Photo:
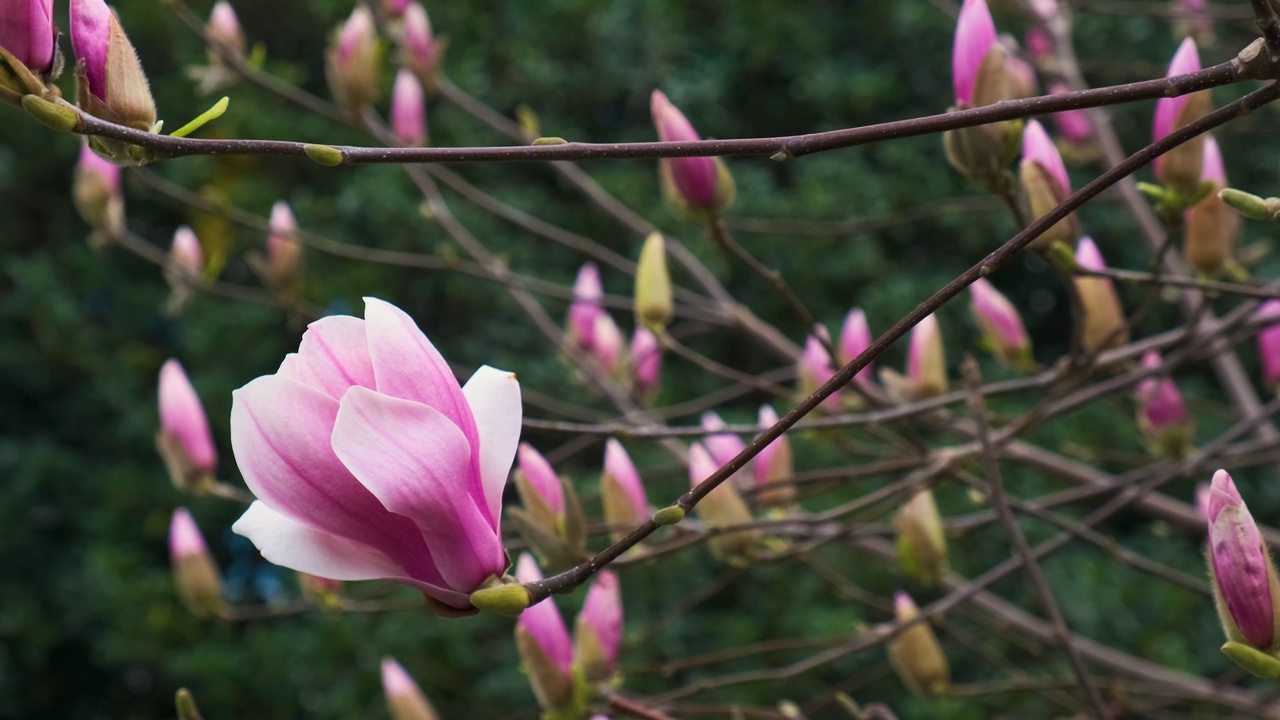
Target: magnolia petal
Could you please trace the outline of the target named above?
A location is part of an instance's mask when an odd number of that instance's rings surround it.
[[[100,99],[106,97],[106,72],[111,19],[113,15],[104,0],[73,0],[70,4],[70,33],[74,52],[77,59],[85,62],[85,67],[91,93]]]
[[[1269,647],[1274,637],[1273,610],[1268,573],[1268,562],[1257,527],[1244,506],[1229,506],[1221,509],[1210,530],[1210,550],[1218,588],[1232,618],[1245,638],[1256,647]]]
[[[522,406],[520,386],[515,374],[485,365],[479,368],[461,389],[471,410],[477,428],[480,476],[492,526],[496,532],[500,520],[502,496],[518,446],[522,423]]]
[[[463,434],[441,411],[421,403],[392,397],[364,388],[352,387],[344,397],[333,426],[332,446],[338,457],[387,509],[414,522],[433,551],[436,566],[449,588],[469,592],[476,589],[490,576],[501,574],[505,567],[505,553],[488,517],[483,499],[479,505],[465,488],[471,481],[472,448]]]
[[[335,400],[340,400],[347,388],[356,385],[375,388],[375,377],[367,348],[368,344],[364,320],[350,316],[329,316],[311,323],[302,338],[298,352],[287,355],[278,372],[319,390]]]
[[[232,526],[234,532],[251,540],[267,560],[275,564],[328,579],[347,581],[381,579],[403,579],[404,572],[390,559],[370,546],[343,538],[296,521],[272,509],[261,501],[255,501]]]
[[[343,466],[330,445],[331,430],[340,404],[319,391],[285,376],[263,376],[234,392],[231,419],[231,441],[239,466],[250,490],[276,512],[323,531],[375,547],[398,563],[408,575],[430,582],[444,584],[431,563],[427,546],[411,521],[392,514]]]

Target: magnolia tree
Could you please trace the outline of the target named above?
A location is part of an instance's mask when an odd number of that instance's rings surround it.
[[[286,605],[229,604],[196,516],[175,508],[169,538],[176,590],[193,615],[236,622],[318,610],[416,612],[422,623],[465,623],[478,613],[506,616],[520,662],[489,673],[523,673],[543,718],[896,717],[909,694],[990,708],[1013,696],[1040,716],[1279,717],[1272,689],[1249,678],[1280,678],[1280,590],[1268,551],[1280,531],[1254,522],[1248,502],[1259,490],[1230,473],[1275,462],[1280,371],[1280,283],[1252,275],[1236,244],[1243,220],[1280,221],[1280,201],[1231,188],[1213,131],[1280,98],[1280,20],[1270,0],[1251,3],[1261,37],[1218,64],[1203,67],[1196,43],[1213,29],[1204,2],[1178,6],[1186,36],[1170,59],[1167,76],[1087,89],[1074,54],[1070,9],[1051,0],[1008,3],[999,19],[1027,32],[1022,47],[1001,35],[984,0],[965,0],[957,10],[951,64],[955,104],[946,112],[876,125],[783,137],[707,140],[660,89],[650,95],[656,143],[585,143],[538,135],[535,121],[507,119],[449,81],[444,48],[418,2],[360,3],[334,33],[325,62],[331,100],[267,73],[226,0],[203,22],[178,2],[170,10],[207,43],[210,64],[189,71],[196,90],[208,93],[250,82],[367,139],[363,145],[191,137],[229,109],[227,100],[167,135],[126,27],[102,0],[69,0],[71,62],[62,60],[52,0],[0,0],[0,99],[57,131],[84,137],[71,195],[98,248],[119,248],[156,263],[173,289],[165,311],[176,314],[195,300],[272,303],[307,325],[274,374],[244,378],[228,417],[208,418],[188,376],[209,372],[171,359],[160,369],[158,452],[178,489],[245,505],[232,531],[251,540],[265,560],[298,573],[302,594]],[[327,167],[397,163],[424,196],[427,222],[446,232],[468,259],[413,255],[420,265],[494,280],[546,341],[537,351],[566,363],[566,379],[593,392],[594,414],[555,400],[558,387],[521,388],[519,363],[461,368],[447,361],[392,287],[369,287],[359,316],[325,314],[303,284],[303,253],[348,254],[278,201],[266,219],[223,205],[213,210],[262,233],[265,250],[247,258],[263,287],[224,280],[195,231],[177,227],[167,253],[129,228],[121,171],[201,155],[275,155]],[[819,291],[773,269],[737,240],[726,215],[735,198],[729,155],[802,163],[805,155],[924,134],[938,135],[938,156],[1006,207],[1021,229],[983,256],[944,258],[969,267],[900,318],[873,318],[853,307],[839,329],[817,323],[805,297]],[[877,620],[830,630],[826,645],[779,637],[667,659],[669,679],[690,667],[701,671],[658,692],[637,692],[625,670],[649,629],[624,615],[631,572],[704,551],[742,578],[771,566],[784,577],[815,576]],[[451,213],[436,183],[463,183],[441,163],[542,162],[635,234],[630,259],[468,187],[467,197],[538,236],[574,246],[585,256],[571,288],[511,268]],[[1199,599],[1193,612],[1221,619],[1224,657],[1212,677],[1161,663],[1137,635],[1101,643],[1074,631],[1044,560],[1079,545],[1142,576],[1149,593],[1176,587]],[[676,235],[664,235],[592,181],[588,160],[657,159],[662,196],[689,236],[707,232],[723,261],[752,275],[792,320],[775,326],[729,294],[715,272]],[[1037,432],[1096,402],[1131,413],[1148,457],[1119,474],[1038,441]],[[1070,348],[1058,358],[1035,350],[1002,270],[1020,253],[1052,267],[1071,306]],[[1206,539],[1207,573],[1189,573],[1115,541],[1110,533],[1117,515]],[[1092,236],[1075,211],[1112,187],[1131,217],[1128,233],[1150,246],[1147,268],[1111,269],[1105,259],[1119,240]],[[512,138],[496,147],[428,147],[424,102],[449,103]],[[833,662],[866,654],[900,679],[898,694],[860,692],[864,682],[830,681],[827,692],[797,697],[787,683],[805,674],[825,678]],[[702,354],[683,340],[706,326],[742,335],[786,367],[763,375]],[[1196,432],[1195,398],[1184,399],[1177,380],[1194,363],[1211,367],[1230,420],[1211,436]],[[672,608],[708,603],[767,629],[776,619],[721,583],[697,594],[679,577],[659,588]],[[381,664],[387,707],[396,720],[437,718],[409,668],[388,657]],[[1105,106],[1155,99],[1151,135],[1126,155]],[[559,471],[588,462],[521,441],[525,429],[575,440],[571,449],[604,448],[597,481]],[[663,363],[730,381],[731,392],[693,399],[663,389]],[[968,334],[934,314],[952,300],[967,305],[978,331],[961,359],[946,357],[944,334]],[[718,414],[744,394],[765,397],[756,422],[728,423]],[[971,531],[990,525],[1008,549],[979,567]],[[676,463],[689,480],[687,493],[657,492],[651,480]],[[1154,331],[1142,330],[1156,303],[1177,303],[1183,320]],[[1001,471],[1027,469],[1053,483],[1006,488]],[[605,294],[604,272],[632,277],[632,299]],[[874,362],[900,340],[908,359],[902,372]],[[229,422],[232,458],[220,458],[210,427]],[[176,691],[179,717],[198,718],[197,691]],[[772,701],[735,701],[733,687],[763,685]],[[1263,377],[1250,379],[1242,362],[1255,336]],[[363,585],[406,586],[385,608]],[[1216,109],[1212,89],[1230,84],[1246,90]],[[755,656],[759,669],[717,672],[719,664]],[[1098,600],[1089,613],[1124,617],[1133,610]],[[632,462],[635,451],[670,455],[664,466]],[[74,75],[74,102],[54,83],[65,67]],[[563,323],[543,307],[547,298],[569,300]],[[560,596],[576,594],[581,608],[570,626]],[[1188,477],[1201,483],[1194,497],[1168,490]],[[778,658],[787,645],[812,652],[793,662]],[[384,118],[377,92],[395,74]],[[1156,183],[1134,183],[1132,175],[1150,165]],[[473,717],[493,702],[475,690]],[[1013,396],[1021,412],[999,411]]]

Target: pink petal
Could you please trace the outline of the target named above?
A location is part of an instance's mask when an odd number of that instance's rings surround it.
[[[715,463],[722,465],[726,464],[740,453],[746,446],[745,442],[737,433],[715,432],[724,428],[725,424],[722,418],[713,411],[707,411],[702,416],[701,422],[703,429],[712,433],[705,436],[703,442]]]
[[[1188,95],[1184,94],[1178,97],[1162,98],[1157,101],[1153,123],[1153,140],[1160,140],[1172,132],[1178,115],[1188,100]],[[1192,38],[1188,37],[1180,45],[1169,66],[1166,77],[1172,77],[1198,71],[1201,67],[1195,42]]]
[[[958,16],[953,47],[952,66],[954,91],[957,103],[967,105],[972,104],[974,87],[982,62],[996,40],[995,26],[985,0],[965,0]]]
[[[397,137],[407,146],[417,146],[422,144],[426,136],[424,93],[420,81],[410,70],[403,68],[397,74],[394,84],[390,114],[393,128]]]
[[[52,0],[19,0],[7,4],[0,14],[0,44],[19,61],[38,74],[48,71],[52,64],[54,48],[54,32],[52,16]]]
[[[287,355],[281,365],[278,374],[301,382],[338,401],[352,385],[375,388],[374,370],[369,357],[365,321],[351,316],[329,316],[311,323],[302,338],[298,352]]]
[[[630,499],[637,515],[647,515],[649,511],[646,493],[640,476],[631,458],[619,441],[611,437],[606,443],[604,459],[604,471],[615,479]]]
[[[103,0],[71,0],[70,9],[71,41],[76,58],[85,62],[89,88],[92,94],[100,99],[106,99],[106,74],[111,15],[111,11]]]
[[[1274,637],[1274,615],[1268,573],[1268,559],[1263,551],[1260,533],[1247,509],[1242,505],[1223,508],[1210,528],[1210,553],[1219,590],[1231,616],[1242,634],[1256,647],[1265,648],[1270,646]]]
[[[255,501],[233,525],[233,532],[252,540],[267,561],[296,570],[334,580],[402,579],[403,572],[398,565],[372,547],[346,539],[301,523],[273,510],[261,501]]]
[[[1215,138],[1206,134],[1204,142],[1204,157],[1202,169],[1202,180],[1214,181],[1223,185],[1227,183],[1223,160],[1220,148]]]
[[[1224,470],[1220,469],[1214,473],[1211,480],[1206,507],[1206,518],[1210,524],[1214,523],[1222,509],[1226,507],[1244,507],[1244,502],[1230,475]]]
[[[572,674],[572,642],[562,616],[551,598],[547,598],[526,609],[520,614],[518,622],[530,635],[551,661],[566,675]],[[528,553],[523,553],[518,560],[516,574],[521,583],[529,583],[542,579],[542,574],[533,557]]]
[[[1264,381],[1271,387],[1280,385],[1280,300],[1269,300],[1261,304],[1257,312],[1258,317],[1265,318],[1276,322],[1263,328],[1257,335],[1257,342]]]
[[[206,543],[189,511],[184,508],[177,508],[172,515],[169,534],[169,542],[170,554],[173,559],[189,555],[202,555],[208,552]]]
[[[217,462],[216,450],[204,409],[181,364],[175,359],[170,359],[162,366],[159,379],[159,413],[162,428],[176,438],[197,467],[209,471],[215,469]]]
[[[415,682],[399,662],[392,658],[387,657],[382,660],[381,667],[381,675],[385,696],[390,699],[403,696],[422,697],[421,691]]]
[[[529,485],[553,514],[558,515],[563,512],[565,504],[563,489],[560,479],[548,461],[537,450],[527,443],[520,443],[517,452],[519,470],[527,480]]]
[[[489,577],[501,574],[505,568],[505,554],[488,515],[488,505],[482,494],[478,504],[468,488],[480,484],[471,477],[473,451],[466,437],[449,418],[433,407],[355,386],[344,396],[332,431],[332,448],[339,458],[387,510],[414,521],[431,550],[437,568],[449,587],[466,593],[476,590]]]
[[[1068,195],[1071,191],[1070,179],[1062,159],[1056,147],[1040,123],[1035,120],[1030,120],[1026,125],[1023,137],[1023,157],[1038,163],[1058,184]]]
[[[583,622],[595,633],[606,661],[611,665],[616,662],[622,634],[623,616],[619,584],[616,574],[607,569],[599,573],[588,592],[579,616],[579,622]]]
[[[1090,238],[1086,236],[1079,239],[1076,251],[1076,262],[1082,267],[1088,270],[1097,271],[1108,269],[1105,262],[1095,242]]]
[[[671,176],[681,195],[690,206],[702,208],[712,207],[716,201],[718,173],[714,160],[709,157],[677,157],[665,159],[671,171]],[[651,95],[651,115],[660,140],[665,142],[696,141],[701,138],[692,125],[679,109],[675,107],[661,91],[654,90]]]
[[[496,531],[500,520],[502,497],[517,449],[522,425],[522,405],[520,388],[516,375],[486,365],[478,368],[462,389],[474,417],[478,433],[480,474],[489,513]]]
[[[391,513],[345,468],[332,449],[330,439],[340,403],[320,392],[287,377],[265,375],[233,393],[231,437],[236,459],[249,489],[275,512],[318,530],[373,547],[396,562],[405,574],[439,586],[445,586],[419,531],[410,520]],[[318,571],[310,574],[333,577]]]

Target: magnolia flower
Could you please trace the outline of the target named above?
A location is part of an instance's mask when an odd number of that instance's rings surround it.
[[[310,324],[297,353],[288,355],[275,374],[256,379],[233,393],[231,436],[234,453],[246,483],[257,499],[232,528],[252,540],[267,560],[296,570],[338,580],[392,579],[415,587],[447,608],[470,610],[469,594],[503,574],[507,564],[499,527],[502,492],[517,448],[521,421],[520,389],[514,375],[484,365],[460,388],[446,361],[406,313],[385,301],[366,297],[365,319],[333,315]]]
[[[1183,195],[1191,195],[1200,182],[1204,155],[1204,135],[1199,135],[1154,159],[1153,165],[1156,176],[1162,184],[1178,189]],[[1164,97],[1157,100],[1153,124],[1153,140],[1161,140],[1172,132],[1198,120],[1210,111],[1210,91],[1204,90],[1173,97]],[[1186,38],[1179,47],[1168,68],[1167,77],[1173,77],[1200,71],[1201,65],[1194,39]]]
[[[1129,339],[1123,311],[1113,281],[1106,277],[1077,276],[1073,278],[1083,306],[1085,327],[1082,336],[1084,349],[1090,352],[1125,344]],[[1075,258],[1078,265],[1086,270],[1099,271],[1108,268],[1096,244],[1087,236],[1080,239],[1076,249]]]
[[[367,5],[359,4],[335,36],[327,55],[326,73],[331,90],[336,101],[349,112],[357,113],[377,95],[377,76],[378,42],[372,14]]]
[[[983,64],[989,52],[997,43],[996,29],[985,0],[964,0],[957,20],[952,57],[953,88],[957,105],[964,107],[975,106],[975,87],[978,83]]]
[[[726,209],[732,202],[735,190],[732,177],[721,159],[710,157],[676,157],[660,159],[660,171],[665,197],[679,215],[703,215]],[[651,95],[651,114],[660,142],[689,142],[701,140],[700,136],[680,110],[675,107],[660,90],[654,90]]]
[[[1229,639],[1262,650],[1270,648],[1276,638],[1276,604],[1278,587],[1273,566],[1256,524],[1232,480],[1226,470],[1217,470],[1212,478],[1207,509],[1209,548],[1209,562],[1220,616]]]
[[[1240,232],[1241,217],[1224,202],[1217,193],[1228,185],[1223,160],[1217,141],[1212,136],[1204,135],[1204,150],[1201,180],[1212,183],[1212,190],[1199,202],[1184,213],[1184,224],[1186,228],[1184,251],[1187,263],[1208,277],[1217,277],[1230,258]]]
[[[423,694],[416,682],[410,677],[401,664],[391,657],[385,657],[381,664],[381,675],[384,692],[392,720],[438,720],[438,716],[434,709]]]
[[[204,409],[180,362],[170,358],[161,368],[158,388],[160,425],[156,440],[157,447],[165,463],[175,487],[182,489],[193,489],[203,482],[211,479],[217,464],[216,450]]]
[[[1280,387],[1280,300],[1271,299],[1261,304],[1256,312],[1258,317],[1274,321],[1258,332],[1257,339],[1263,379],[1267,386],[1274,389]]]
[[[402,68],[397,74],[394,84],[390,114],[393,131],[401,143],[407,146],[420,146],[426,141],[426,126],[423,89],[419,80],[408,68]]]
[[[642,480],[630,456],[618,440],[611,438],[606,443],[603,472],[600,479],[600,490],[606,523],[611,527],[611,536],[616,539],[624,536],[637,526],[648,520],[651,514]]]
[[[983,333],[984,339],[998,359],[1016,368],[1025,369],[1032,364],[1030,339],[1017,310],[1009,300],[995,288],[987,278],[978,278],[970,287],[972,313]]]
[[[573,693],[573,644],[563,619],[551,598],[547,598],[525,609],[519,616],[515,632],[518,651],[539,705],[548,711],[560,708],[571,702]],[[533,557],[525,552],[519,559],[516,569],[517,578],[523,583],[535,582],[542,579],[542,573]]]
[[[755,486],[761,491],[757,498],[762,505],[787,505],[795,498],[795,486],[789,483],[794,473],[791,447],[788,436],[784,433],[762,449],[752,461]],[[773,407],[766,404],[759,408],[758,423],[762,430],[767,430],[778,422],[779,418]]]
[[[570,338],[579,348],[589,351],[593,350],[595,345],[595,329],[598,316],[604,313],[603,306],[604,293],[598,268],[594,263],[588,262],[581,265],[573,287],[573,301],[570,307],[568,317],[568,333]]]
[[[662,360],[662,352],[656,336],[648,329],[639,325],[635,330],[631,340],[629,353],[632,361],[632,377],[633,387],[638,395],[644,395],[656,389],[659,383]]]
[[[0,47],[37,75],[48,75],[53,69],[56,47],[56,32],[53,20],[53,0],[15,0],[6,3],[0,17]]]
[[[103,0],[70,0],[70,32],[73,49],[78,60],[77,75],[79,107],[96,117],[144,131],[151,131],[156,121],[156,111],[147,80],[136,53],[119,22]]]
[[[608,570],[604,570],[597,574],[575,623],[574,657],[588,680],[601,680],[609,678],[615,674],[622,633],[623,612],[617,575]]]
[[[865,313],[861,308],[854,307],[847,314],[842,327],[837,350],[839,355],[839,361],[842,365],[850,363],[872,344],[873,339]],[[865,385],[873,383],[874,373],[872,367],[873,363],[869,363],[853,377],[853,381]]]
[[[1023,159],[1020,166],[1022,192],[1026,199],[1032,215],[1037,219],[1049,213],[1071,193],[1070,180],[1059,152],[1039,122],[1032,120],[1027,123],[1023,137]],[[1054,242],[1073,243],[1079,232],[1079,224],[1072,212],[1040,235],[1029,247],[1042,251],[1048,249]]]
[[[219,574],[202,536],[190,513],[184,508],[177,508],[172,516],[169,534],[170,557],[176,585],[183,602],[192,613],[198,616],[211,615],[221,607],[221,583]]]

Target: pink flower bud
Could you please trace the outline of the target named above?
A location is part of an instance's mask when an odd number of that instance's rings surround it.
[[[1069,177],[1057,149],[1039,122],[1031,119],[1026,125],[1023,137],[1023,159],[1020,166],[1021,192],[1026,198],[1032,215],[1038,218],[1050,212],[1071,193]],[[1079,225],[1073,212],[1041,234],[1029,247],[1042,252],[1057,242],[1072,243],[1079,233]]]
[[[440,43],[434,39],[429,18],[423,6],[417,2],[408,2],[403,13],[402,51],[404,64],[416,74],[425,88],[435,88],[438,69],[443,49]]]
[[[667,192],[669,198],[683,204],[694,212],[720,210],[727,206],[732,198],[732,181],[723,167],[723,163],[712,157],[678,157],[659,160],[664,183],[669,190],[674,189],[675,193]],[[651,95],[651,116],[661,142],[697,141],[701,138],[688,120],[667,98],[660,90],[654,90]]]
[[[1057,0],[1030,0],[1029,7],[1035,17],[1043,22],[1050,20],[1056,16],[1058,12],[1058,5]]]
[[[853,308],[848,313],[843,324],[838,348],[839,356],[839,361],[842,365],[850,363],[871,345],[873,340],[866,316],[861,308]],[[874,376],[872,367],[874,363],[869,363],[854,376],[854,381],[864,385],[872,383]]]
[[[630,346],[630,355],[632,359],[633,386],[640,396],[651,392],[657,388],[659,382],[662,362],[662,355],[661,348],[656,337],[653,332],[642,326],[638,326],[633,335]]]
[[[748,525],[753,520],[750,510],[730,481],[720,483],[696,505],[696,512],[708,529],[715,530],[727,527]],[[734,560],[750,558],[754,552],[759,540],[759,531],[752,529],[713,534],[708,541],[713,555],[721,559]],[[696,486],[720,469],[702,443],[692,443],[689,453],[689,475],[691,486]]]
[[[409,146],[420,146],[426,141],[426,126],[424,100],[424,93],[420,82],[410,70],[402,68],[397,74],[394,86],[390,113],[392,126],[395,134],[402,144]]]
[[[420,589],[440,605],[468,612],[470,594],[503,573],[507,564],[500,527],[501,497],[518,443],[522,416],[519,386],[514,375],[484,365],[460,388],[449,365],[406,312],[379,299],[365,298],[365,319],[330,315],[310,324],[297,353],[287,356],[276,374],[256,379],[233,393],[231,439],[236,461],[248,487],[258,498],[232,528],[250,539],[270,562],[299,571],[343,581],[391,579]]]
[[[527,443],[520,443],[517,455],[518,470],[528,481],[529,485],[552,513],[558,515],[564,511],[565,503],[561,480],[544,456]]]
[[[1038,92],[1035,70],[1030,63],[1006,50],[1007,55],[1006,62],[1006,70],[1010,85],[1010,93],[1013,99],[1028,98],[1036,96]],[[1010,37],[1008,42],[1013,45],[1017,43]]]
[[[598,267],[593,263],[589,262],[582,265],[577,275],[573,289],[573,301],[569,309],[568,322],[568,331],[570,339],[583,350],[592,351],[595,346],[595,330],[597,317],[603,313],[603,302],[604,294]]]
[[[1202,175],[1202,181],[1212,182],[1212,189],[1204,198],[1185,212],[1184,223],[1186,230],[1184,245],[1184,255],[1189,265],[1208,277],[1217,277],[1229,261],[1240,232],[1241,216],[1227,205],[1217,193],[1228,185],[1221,152],[1215,138],[1205,135],[1203,145],[1204,149]]]
[[[269,222],[269,233],[266,244],[268,260],[267,267],[270,284],[279,291],[292,287],[297,278],[300,266],[302,247],[297,238],[298,230],[295,218],[288,204],[284,201],[277,201],[273,206]]]
[[[798,368],[799,390],[801,394],[807,396],[833,377],[836,371],[832,366],[831,356],[821,340],[830,337],[826,327],[819,325],[814,327],[814,334],[807,338],[803,349]],[[821,406],[829,412],[839,412],[841,407],[840,392],[838,391],[828,396]]]
[[[616,373],[621,369],[625,344],[620,328],[608,313],[602,311],[595,317],[595,326],[593,332],[593,350],[597,360],[601,366],[611,373]]]
[[[384,692],[392,720],[437,720],[438,716],[416,683],[405,670],[401,664],[391,657],[385,657],[381,664],[381,675]]]
[[[623,613],[617,576],[612,571],[604,570],[599,572],[589,590],[575,624],[575,637],[574,656],[588,680],[602,680],[612,677],[617,669],[617,659],[622,635]]]
[[[601,494],[606,521],[615,537],[621,537],[635,527],[648,519],[651,514],[642,480],[628,453],[618,440],[611,438],[606,443],[603,472],[601,476]]]
[[[1208,506],[1209,560],[1219,602],[1219,612],[1230,639],[1240,641],[1237,636],[1255,648],[1268,649],[1275,638],[1275,615],[1273,591],[1276,586],[1273,567],[1255,522],[1226,470],[1218,470],[1212,478]]]
[[[1093,128],[1087,110],[1076,109],[1057,112],[1052,115],[1056,130],[1063,139],[1075,146],[1085,145],[1093,140]],[[1068,93],[1069,89],[1066,84],[1059,81],[1050,85],[1050,94],[1057,95]]]
[[[246,54],[247,41],[242,28],[232,6],[225,0],[217,0],[211,12],[210,19],[205,28],[208,39],[236,57],[242,57]]]
[[[79,159],[74,174],[72,190],[73,202],[82,219],[92,228],[104,231],[109,238],[124,230],[124,208],[120,172],[120,167],[104,159],[84,144],[81,148]]]
[[[159,377],[159,400],[160,436],[157,442],[173,476],[176,486],[189,489],[196,482],[212,474],[217,464],[216,450],[204,409],[180,362],[171,358],[162,365]]]
[[[985,0],[964,0],[957,20],[952,59],[953,84],[957,105],[968,107],[973,104],[975,87],[982,64],[991,48],[996,42],[995,26]]]
[[[1267,319],[1272,323],[1260,330],[1257,336],[1257,341],[1263,380],[1266,385],[1271,388],[1280,388],[1280,300],[1272,299],[1261,304],[1256,312],[1258,317]]]
[[[173,512],[169,534],[170,559],[176,585],[183,602],[192,613],[198,616],[207,616],[217,611],[221,605],[221,583],[219,574],[202,536],[190,513],[184,508],[179,508]]]
[[[377,90],[377,75],[378,43],[373,16],[366,5],[360,4],[353,11],[338,33],[328,52],[326,69],[330,87],[336,101],[349,112],[356,113],[373,100]]]
[[[403,17],[407,9],[409,4],[408,0],[384,0],[384,7],[388,15],[395,20]]]
[[[171,267],[181,274],[183,278],[189,281],[198,277],[203,267],[203,256],[201,243],[193,231],[188,226],[182,226],[175,231],[170,252]]]
[[[718,465],[724,465],[738,455],[745,447],[745,443],[738,434],[727,432],[718,432],[725,428],[726,424],[720,416],[713,411],[706,411],[701,418],[701,424],[704,430],[710,433],[704,437],[703,443],[711,455],[713,461]]]
[[[1195,492],[1195,506],[1202,519],[1207,523],[1209,515],[1209,500],[1211,493],[1211,485],[1208,483],[1198,483]]]
[[[156,123],[156,111],[147,80],[136,53],[115,16],[103,0],[70,0],[71,41],[78,61],[84,65],[77,70],[79,107],[97,117],[149,132]]]
[[[1138,383],[1136,392],[1141,420],[1154,431],[1160,431],[1171,425],[1184,422],[1187,418],[1186,406],[1172,378],[1156,375],[1144,379]],[[1143,369],[1154,370],[1162,367],[1163,362],[1159,352],[1152,348],[1141,357]]]
[[[1084,321],[1083,342],[1085,349],[1091,352],[1108,347],[1112,347],[1126,343],[1128,338],[1124,314],[1113,282],[1110,278],[1076,276],[1074,280],[1084,309]],[[1075,258],[1078,265],[1087,270],[1106,270],[1107,266],[1096,244],[1088,237],[1082,237],[1076,248]]]
[[[518,618],[516,633],[517,647],[536,696],[544,709],[554,709],[563,706],[571,700],[573,685],[573,644],[566,626],[553,600],[547,598],[525,609]],[[519,557],[516,568],[517,579],[523,583],[535,582],[542,579],[542,574],[534,558],[527,552]]]
[[[1042,167],[1066,194],[1071,194],[1071,185],[1067,171],[1058,150],[1041,125],[1038,121],[1032,120],[1027,123],[1023,137],[1023,153],[1024,159],[1033,161]]]
[[[787,505],[794,499],[795,487],[790,482],[794,474],[792,453],[788,435],[784,433],[760,451],[753,460],[754,478],[756,487],[762,490],[757,498],[762,505]],[[779,418],[773,407],[767,404],[759,407],[758,422],[762,432],[778,423]]]
[[[979,278],[970,286],[971,302],[971,311],[993,352],[999,359],[1015,367],[1022,368],[1030,363],[1030,339],[1017,310],[1009,300],[995,288],[987,278]]]
[[[1156,176],[1162,184],[1181,190],[1185,194],[1191,194],[1199,183],[1203,164],[1203,134],[1156,158],[1153,165]],[[1209,112],[1210,96],[1208,89],[1175,97],[1167,97],[1157,100],[1153,123],[1153,140],[1160,140],[1176,130],[1194,122]],[[1201,67],[1195,41],[1187,37],[1180,46],[1172,60],[1166,77],[1172,77],[1199,71]]]
[[[936,396],[946,392],[948,387],[944,346],[936,315],[930,314],[913,328],[909,350],[907,379],[913,395],[917,398]]]
[[[1044,63],[1051,57],[1054,51],[1053,41],[1045,30],[1038,26],[1033,26],[1027,30],[1024,42],[1024,46],[1029,58],[1035,63],[1039,64]]]
[[[14,0],[6,3],[3,11],[0,15],[0,45],[18,61],[38,75],[48,75],[53,68],[56,39],[53,18],[53,0]]]

